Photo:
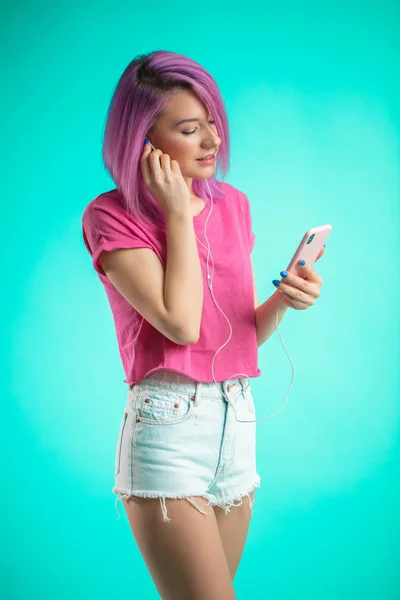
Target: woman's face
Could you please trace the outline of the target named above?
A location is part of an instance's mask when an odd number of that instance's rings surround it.
[[[173,95],[155,124],[154,131],[147,136],[154,147],[169,155],[170,159],[178,162],[181,172],[190,190],[192,179],[208,178],[214,175],[216,168],[216,161],[210,165],[203,165],[195,159],[217,152],[221,141],[217,133],[215,124],[208,110],[191,90],[180,90]],[[183,119],[199,119],[195,121],[176,124]]]

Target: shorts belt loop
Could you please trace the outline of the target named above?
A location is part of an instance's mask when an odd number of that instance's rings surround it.
[[[128,401],[129,401],[134,404],[138,398],[141,390],[140,386],[136,384],[130,384],[128,394]]]
[[[221,382],[222,388],[223,393],[229,394],[230,389],[229,380],[225,380]]]
[[[202,382],[196,382],[196,389],[195,393],[194,406],[198,406],[200,400],[200,396],[201,392]]]

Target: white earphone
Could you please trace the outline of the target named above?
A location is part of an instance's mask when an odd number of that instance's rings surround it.
[[[212,211],[213,205],[213,199],[207,179],[205,179],[211,200],[211,208],[206,220],[204,229],[204,233],[207,243],[206,247],[196,235],[196,238],[199,242],[207,251],[206,270],[207,268],[207,284],[217,308],[222,312],[228,323],[231,331],[228,340],[218,349],[213,358],[212,365],[212,370],[214,382],[218,385],[214,375],[214,361],[219,351],[230,341],[232,333],[232,328],[228,318],[219,306],[215,298],[212,287],[212,277],[209,273],[208,257],[211,256],[212,262],[214,266],[214,263],[206,233],[207,223]],[[272,417],[281,411],[286,404],[294,379],[294,365],[288,353],[284,344],[278,327],[279,321],[279,308],[276,317],[276,327],[283,346],[286,353],[292,366],[292,378],[285,401],[277,411],[263,418],[255,420],[241,420],[237,418],[236,410],[229,398],[222,392],[227,401],[230,403],[234,411],[236,421],[241,422],[252,422],[250,423],[261,421]],[[250,380],[247,374],[243,373],[237,373],[232,375],[229,379],[233,378],[233,375],[243,375]],[[149,142],[154,150],[155,148],[149,140]],[[248,388],[244,388],[244,391]]]
[[[219,306],[215,298],[212,287],[212,277],[208,272],[208,257],[210,254],[213,264],[214,264],[210,247],[206,232],[207,222],[211,214],[213,206],[213,198],[206,178],[206,183],[211,199],[211,208],[206,220],[204,229],[204,233],[208,246],[206,247],[196,235],[196,239],[207,249],[207,260],[206,264],[207,272],[207,284],[217,308],[220,310],[227,320],[231,331],[229,338],[217,351],[213,359],[212,370],[214,382],[218,385],[214,375],[214,360],[219,351],[231,340],[232,328],[228,318]],[[236,422],[256,422],[270,418],[282,410],[286,403],[294,378],[294,366],[286,349],[279,331],[278,322],[279,324],[279,310],[278,308],[276,319],[276,327],[286,353],[292,365],[293,371],[292,380],[285,401],[279,409],[270,415],[256,420],[242,420],[237,418],[235,408],[228,397],[222,392],[227,401],[229,402],[234,410]],[[243,375],[248,379],[250,378],[244,373],[237,373],[232,375],[229,379],[233,378],[233,375]],[[248,388],[244,388],[245,391]]]

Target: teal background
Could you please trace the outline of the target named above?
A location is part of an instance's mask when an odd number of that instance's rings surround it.
[[[245,5],[217,4],[99,2],[17,2],[4,9],[1,27],[2,53],[2,302],[1,537],[1,594],[2,599],[159,598],[122,511],[118,522],[112,492],[115,448],[126,391],[111,312],[81,237],[81,215],[88,201],[114,186],[101,163],[102,132],[112,91],[125,66],[139,53],[162,49],[187,54],[214,75],[226,103],[232,136],[230,182],[249,196],[256,240],[253,258],[260,304],[275,291],[271,283],[285,267],[307,228],[329,222],[333,227],[323,258],[314,266],[324,280],[320,299],[307,311],[288,310],[279,330],[297,371],[286,407],[274,418],[258,423],[257,457],[261,483],[245,551],[234,583],[238,598],[293,600],[394,600],[400,597],[399,550],[399,233],[399,3],[352,1],[328,4],[313,2]],[[259,350],[261,377],[251,382],[259,419],[279,409],[286,397],[293,372],[277,332]]]

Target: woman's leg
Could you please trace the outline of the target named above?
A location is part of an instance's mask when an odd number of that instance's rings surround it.
[[[225,555],[227,560],[232,580],[233,580],[243,553],[252,514],[249,498],[245,496],[241,505],[231,507],[229,512],[226,515],[223,508],[217,506],[213,506]],[[254,499],[255,490],[250,493],[252,503]]]
[[[165,498],[171,522],[167,522],[163,519],[159,498],[150,498],[134,497],[127,499],[122,499],[133,535],[162,600],[235,600],[235,595],[230,571],[225,555],[219,532],[217,521],[213,509],[205,498],[197,496],[193,498],[199,506],[203,507],[209,514],[202,514],[189,502],[184,499]]]

